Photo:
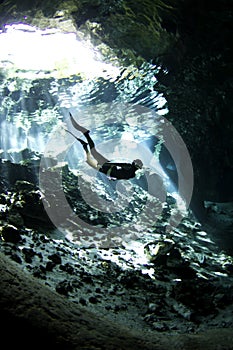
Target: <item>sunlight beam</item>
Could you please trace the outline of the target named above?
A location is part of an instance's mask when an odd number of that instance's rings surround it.
[[[101,54],[90,42],[81,40],[76,33],[66,33],[62,32],[57,29],[51,29],[41,30],[25,24],[14,24],[5,26],[5,30],[0,32],[0,46],[5,49],[0,51],[0,68],[13,71],[27,71],[27,75],[32,74],[48,74],[48,72],[56,77],[63,77],[73,75],[83,74],[85,78],[104,77],[110,77],[115,78],[119,73],[119,68],[108,63],[103,62],[103,58]]]

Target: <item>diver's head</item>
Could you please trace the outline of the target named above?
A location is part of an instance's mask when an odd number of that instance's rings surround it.
[[[135,168],[142,169],[143,165],[143,162],[139,159],[135,159],[132,163],[137,167]]]

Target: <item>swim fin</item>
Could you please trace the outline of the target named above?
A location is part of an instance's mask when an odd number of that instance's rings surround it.
[[[72,124],[76,129],[84,134],[89,133],[89,130],[83,127],[77,123],[70,112],[69,112]]]

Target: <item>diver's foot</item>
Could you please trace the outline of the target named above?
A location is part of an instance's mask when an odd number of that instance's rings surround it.
[[[78,124],[74,119],[71,113],[69,112],[72,124],[77,130],[81,132],[85,135],[85,134],[89,134],[90,131],[87,129]]]
[[[88,151],[88,143],[79,138],[76,138],[82,145],[85,151]]]

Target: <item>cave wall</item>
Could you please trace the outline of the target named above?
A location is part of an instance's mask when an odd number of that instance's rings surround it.
[[[170,73],[166,76],[161,76],[158,85],[164,93],[168,102],[170,120],[179,131],[187,145],[192,158],[195,176],[194,196],[207,200],[223,202],[232,201],[233,195],[231,183],[233,172],[232,164],[233,145],[231,136],[233,131],[231,98],[233,90],[232,77],[232,18],[232,12],[231,1],[212,2],[207,0],[203,1],[196,1],[190,0],[180,3],[177,27],[180,37],[179,46],[183,55],[175,54],[176,58],[171,54],[166,57],[165,64],[169,67]]]

